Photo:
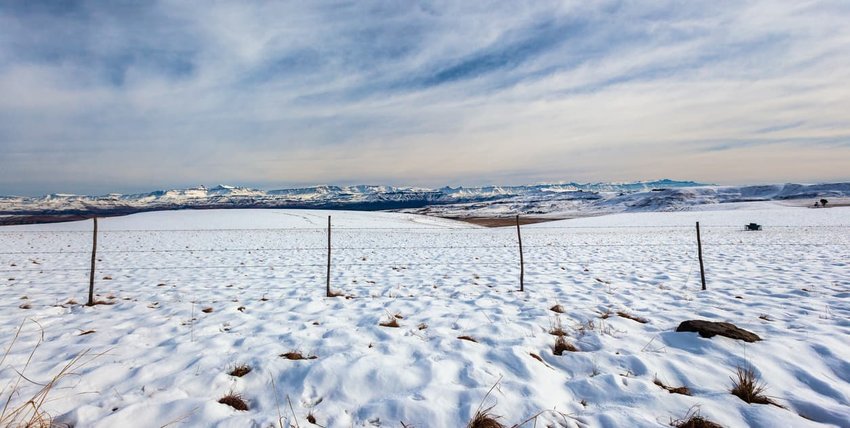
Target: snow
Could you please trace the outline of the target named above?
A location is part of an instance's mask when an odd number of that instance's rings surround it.
[[[0,227],[2,286],[0,344],[10,349],[0,368],[4,400],[19,371],[34,382],[46,382],[80,351],[98,356],[55,387],[45,408],[55,419],[78,427],[151,426],[295,426],[307,426],[308,412],[324,427],[382,426],[463,427],[482,402],[510,426],[544,410],[536,426],[606,426],[663,427],[698,405],[702,415],[725,426],[850,427],[850,276],[850,208],[809,209],[752,203],[725,210],[619,214],[523,226],[525,292],[517,292],[519,273],[515,228],[486,229],[452,221],[406,214],[300,210],[207,210],[146,213],[99,220],[97,298],[115,304],[87,307],[67,301],[86,302],[92,222]],[[754,344],[673,331],[680,321],[694,318],[732,322],[763,337]],[[747,404],[728,392],[736,366],[752,366],[767,384],[767,394],[782,406]],[[579,352],[553,355],[554,337],[547,332],[558,320],[550,308],[558,303],[566,310],[559,318]],[[350,297],[324,298],[328,214],[333,217],[332,288]],[[701,224],[708,290],[700,291],[694,224]],[[238,412],[216,401],[231,390],[245,397],[251,410]],[[652,383],[656,377],[671,386],[689,386],[693,396],[671,394]],[[227,375],[227,370],[243,362],[254,369],[241,379]],[[13,404],[41,388],[23,380]],[[278,356],[293,350],[318,358],[293,362]],[[618,315],[618,310],[648,319],[645,325]],[[743,232],[744,223],[762,223],[761,232]],[[400,328],[378,326],[397,313]],[[478,343],[457,339],[469,335]]]

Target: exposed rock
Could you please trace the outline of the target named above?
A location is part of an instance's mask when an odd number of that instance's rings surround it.
[[[723,322],[716,322],[704,320],[689,320],[681,323],[676,330],[678,332],[697,332],[701,337],[710,338],[716,335],[719,335],[733,339],[749,342],[753,342],[761,340],[759,336],[749,331],[740,328],[731,323]]]

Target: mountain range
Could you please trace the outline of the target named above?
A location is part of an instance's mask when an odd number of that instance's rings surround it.
[[[69,220],[94,216],[120,215],[145,211],[185,209],[242,208],[295,208],[373,210],[392,210],[453,217],[484,216],[504,216],[518,214],[551,216],[635,211],[677,210],[700,204],[775,200],[850,197],[850,183],[756,185],[752,186],[715,186],[695,182],[664,179],[660,180],[623,183],[566,183],[505,186],[423,188],[368,185],[346,186],[317,186],[291,189],[263,190],[225,185],[156,191],[136,194],[111,194],[96,196],[65,194],[52,194],[39,197],[13,196],[0,196],[0,224],[29,223],[45,221]]]

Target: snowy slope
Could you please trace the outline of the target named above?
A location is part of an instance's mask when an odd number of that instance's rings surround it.
[[[44,408],[57,420],[77,427],[220,426],[307,426],[308,413],[323,427],[377,426],[462,427],[482,404],[509,426],[549,409],[523,426],[611,427],[663,427],[698,405],[702,415],[727,427],[847,427],[850,410],[850,281],[847,262],[850,258],[850,208],[812,209],[765,206],[754,210],[621,214],[524,226],[525,292],[517,292],[519,272],[515,229],[482,229],[456,222],[402,214],[299,210],[214,210],[147,213],[99,220],[97,298],[115,304],[83,307],[88,281],[91,222],[1,227],[0,267],[5,285],[0,290],[0,344],[11,349],[0,367],[0,384],[7,386],[22,374],[35,382],[46,382],[80,351],[102,354],[58,384]],[[673,331],[680,321],[691,318],[728,321],[759,334],[764,340],[750,344],[719,337],[710,339]],[[767,384],[767,393],[781,406],[746,404],[728,392],[735,367],[750,364]],[[324,298],[328,214],[334,216],[331,286],[351,298]],[[701,221],[709,290],[699,291],[693,222]],[[551,328],[560,322],[579,352],[553,355]],[[231,390],[244,396],[251,410],[237,411],[216,401]],[[671,394],[654,384],[655,377],[670,386],[688,386],[693,396]],[[21,381],[13,405],[41,388]],[[245,377],[230,377],[226,371],[243,362],[253,368]],[[295,362],[278,356],[292,350],[318,358]],[[742,232],[741,225],[755,220],[765,226],[762,232]],[[397,313],[399,328],[378,325]],[[623,317],[618,311],[647,319],[645,324]],[[560,316],[549,309],[557,303],[565,309]]]

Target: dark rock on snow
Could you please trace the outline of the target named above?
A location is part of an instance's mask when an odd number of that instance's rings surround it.
[[[697,332],[701,337],[710,338],[716,335],[719,335],[733,339],[749,342],[753,342],[761,340],[759,336],[749,331],[740,328],[731,323],[721,322],[717,322],[702,320],[688,320],[681,323],[676,330],[678,332]]]

